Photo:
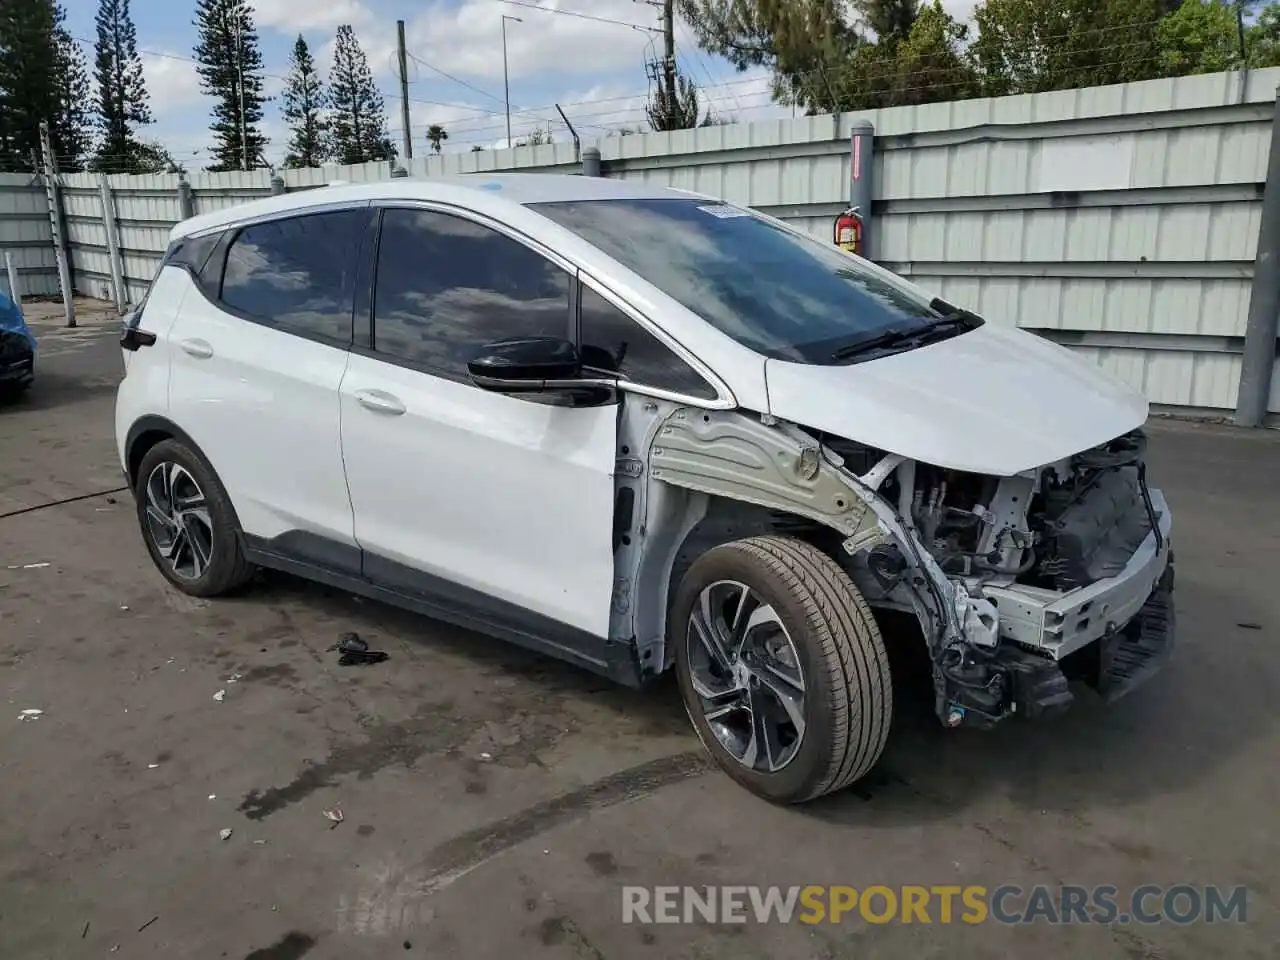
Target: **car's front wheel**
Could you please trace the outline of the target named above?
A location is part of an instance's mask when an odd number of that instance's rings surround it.
[[[218,478],[201,456],[177,440],[169,439],[154,445],[143,458],[136,475],[134,493],[139,521],[146,546],[160,572],[184,593],[200,597],[212,597],[227,593],[246,583],[254,570],[245,558],[238,534],[238,523],[230,501]]]
[[[719,545],[694,562],[682,580],[672,612],[670,639],[675,645],[675,664],[683,700],[699,737],[722,769],[753,792],[775,802],[800,803],[842,788],[864,776],[878,759],[887,738],[892,710],[892,692],[885,648],[878,628],[862,596],[844,571],[826,554],[805,542],[791,537],[763,536]]]

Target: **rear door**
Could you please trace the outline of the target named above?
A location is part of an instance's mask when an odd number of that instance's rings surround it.
[[[571,275],[566,265],[525,239],[459,215],[421,208],[384,210],[373,295],[371,345],[356,346],[341,388],[343,452],[355,516],[355,534],[365,552],[365,575],[387,585],[477,608],[491,622],[560,642],[566,647],[607,637],[613,580],[612,531],[617,404],[575,408],[552,405],[545,396],[509,396],[482,391],[471,383],[465,364],[485,344],[504,337],[544,335],[571,338]]]
[[[368,206],[307,213],[251,224],[225,235],[203,272],[208,281],[190,292],[170,333],[173,361],[170,392],[170,416],[204,451],[230,494],[242,526],[254,545],[293,558],[358,573],[359,560],[341,456],[338,389],[348,362],[357,276],[362,272],[361,251],[370,239]]]

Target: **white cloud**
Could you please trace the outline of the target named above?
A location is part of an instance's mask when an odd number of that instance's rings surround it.
[[[408,24],[406,41],[409,51],[445,71],[500,82],[503,71],[502,16],[516,17],[522,22],[507,22],[507,58],[514,94],[518,81],[533,76],[560,73],[584,74],[625,69],[642,70],[646,47],[654,35],[643,30],[567,15],[563,11],[636,24],[654,24],[653,7],[627,0],[544,0],[543,6],[562,11],[558,14],[489,0],[464,0],[455,8],[436,4]]]
[[[286,33],[332,28],[342,24],[361,25],[372,21],[371,13],[360,0],[251,0],[256,25],[261,28],[270,28]]]
[[[202,98],[195,63],[174,54],[164,55],[153,53],[143,53],[141,57],[145,81],[153,114],[158,118],[185,110]]]

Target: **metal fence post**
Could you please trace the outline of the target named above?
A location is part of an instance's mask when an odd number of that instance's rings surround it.
[[[1266,418],[1276,354],[1276,343],[1280,313],[1280,89],[1278,89],[1272,122],[1270,152],[1261,215],[1234,423],[1241,426],[1254,427],[1261,425]]]
[[[106,234],[112,285],[117,310],[122,314],[128,301],[125,274],[123,264],[113,195],[106,172],[100,174],[100,193],[103,221]]]
[[[850,155],[849,206],[857,209],[863,225],[861,256],[867,259],[874,259],[873,186],[874,126],[870,121],[856,117],[851,123]]]
[[[285,184],[283,178],[277,173],[273,172],[270,179],[270,192],[272,196],[277,196],[285,193]]]
[[[602,161],[601,152],[599,148],[592,146],[582,150],[582,168],[583,175],[590,177],[602,177]]]
[[[18,271],[14,264],[12,255],[8,250],[4,254],[5,263],[10,291],[10,297],[15,306],[21,309],[22,303],[22,293],[18,278]]]
[[[183,221],[195,215],[192,189],[184,174],[179,174],[178,189],[178,194],[180,213],[180,217]]]
[[[64,307],[65,325],[70,328],[76,327],[76,319],[73,284],[58,192],[56,164],[52,151],[47,122],[42,121],[39,128],[41,145],[41,168],[45,186],[50,218],[51,232]]]

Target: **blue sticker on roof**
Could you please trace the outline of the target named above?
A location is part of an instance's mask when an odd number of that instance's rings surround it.
[[[503,188],[501,183],[493,181],[489,181],[481,185],[481,189],[492,191],[501,191]]]

